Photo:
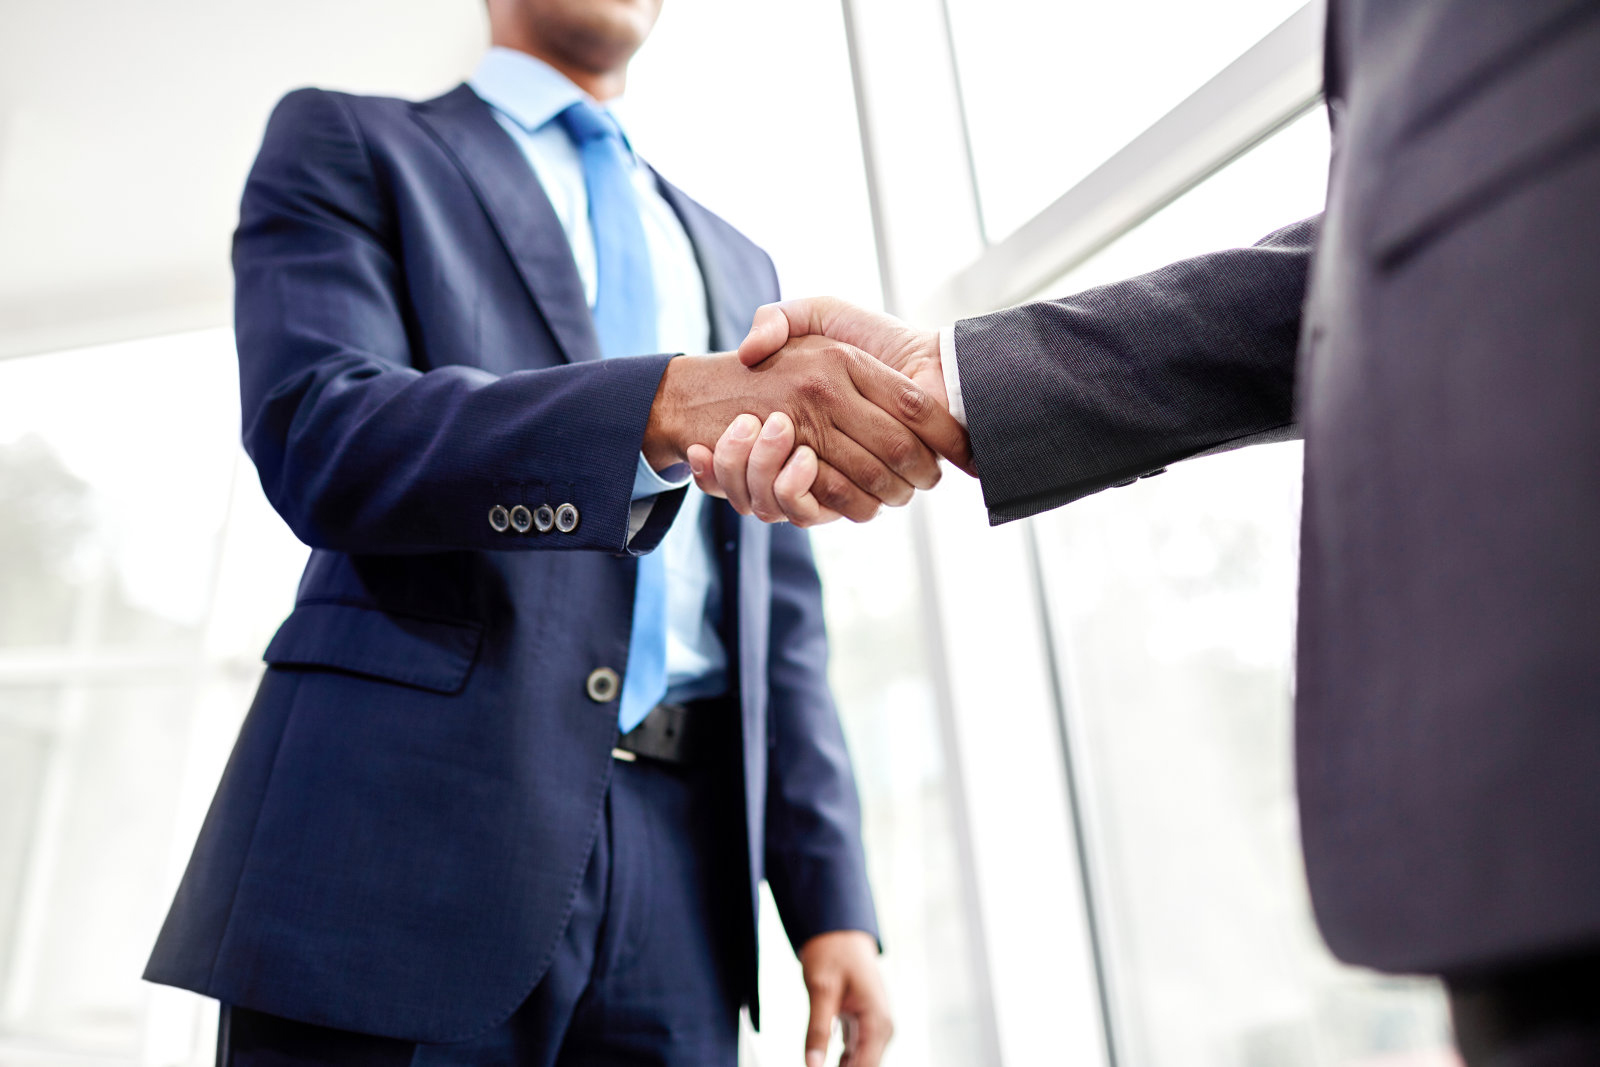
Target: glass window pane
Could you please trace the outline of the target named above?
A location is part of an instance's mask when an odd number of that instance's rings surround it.
[[[31,708],[19,709],[15,690],[0,693],[0,747],[20,753],[22,774],[0,779],[0,805],[8,812],[4,846],[19,859],[0,874],[0,898],[11,905],[0,917],[9,928],[0,962],[0,1039],[45,1039],[59,1047],[125,1053],[138,1048],[144,992],[138,980],[169,891],[167,861],[173,847],[173,825],[183,779],[192,691],[183,683],[108,686],[67,684],[36,695]]]
[[[1224,3],[1195,3],[1184,0],[1142,0],[1120,3],[1019,0],[947,0],[983,215],[990,240],[1002,240],[1302,7],[1301,0],[1230,0]]]
[[[1043,287],[1034,299],[1058,297],[1153,270],[1173,262],[1220,249],[1252,244],[1275,230],[1320,212],[1324,206],[1330,141],[1326,112],[1319,106],[1307,112],[1085,262]]]
[[[236,382],[231,340],[224,330],[0,362],[0,583],[9,593],[0,600],[0,646],[181,646],[198,638],[210,600],[217,539],[224,518],[238,445]]]
[[[1077,748],[1092,880],[1098,889],[1112,1011],[1126,1062],[1157,1067],[1266,1064],[1313,1067],[1389,1062],[1454,1064],[1442,998],[1433,984],[1385,977],[1341,966],[1327,953],[1314,927],[1300,859],[1292,771],[1292,656],[1301,447],[1290,443],[1179,464],[1165,476],[1094,496],[1034,520],[1041,541],[1046,591],[1069,681],[1068,713]],[[1319,208],[1328,153],[1325,120],[1317,113],[1302,118],[1050,287],[1055,294],[1071,292],[1218,247],[1243,244]]]
[[[983,1061],[979,990],[974,987],[973,946],[952,817],[953,785],[944,756],[925,631],[926,612],[912,548],[911,515],[904,510],[887,512],[864,527],[840,523],[817,530],[813,540],[823,581],[831,654],[831,680],[854,761],[862,802],[866,851],[886,950],[882,964],[895,1016],[894,1062],[942,1067],[966,1067]],[[798,970],[768,897],[763,914],[762,1033],[752,1039],[751,1065],[795,1063],[803,1046],[808,1006]]]

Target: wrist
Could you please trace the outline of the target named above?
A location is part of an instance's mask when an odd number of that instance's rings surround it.
[[[668,361],[651,408],[641,447],[647,462],[658,471],[686,460],[689,445],[699,443],[713,448],[722,431],[743,409],[737,406],[740,401],[726,376],[732,370],[744,371],[736,353],[715,353],[698,356],[677,356]]]

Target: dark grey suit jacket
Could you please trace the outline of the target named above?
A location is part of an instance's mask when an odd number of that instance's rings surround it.
[[[1208,450],[1302,432],[1306,442],[1297,700],[1298,777],[1307,872],[1322,933],[1342,959],[1389,970],[1456,973],[1600,946],[1600,3],[1595,0],[1341,0],[1330,9],[1326,88],[1335,138],[1327,212],[1247,248],[1217,253],[1083,294],[958,323],[955,345],[976,460],[993,522],[1028,516]]]

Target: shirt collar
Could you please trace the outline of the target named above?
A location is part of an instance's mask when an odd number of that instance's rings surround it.
[[[547,63],[525,52],[497,46],[491,48],[482,58],[468,82],[473,91],[487,103],[529,133],[537,131],[574,103],[586,100],[605,111],[616,121],[625,143],[632,150],[626,129],[614,109],[620,98],[602,106],[569,79]]]

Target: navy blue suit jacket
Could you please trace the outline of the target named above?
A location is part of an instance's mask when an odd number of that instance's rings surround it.
[[[547,967],[596,835],[617,742],[617,703],[590,700],[585,679],[598,667],[626,670],[637,555],[658,545],[683,496],[663,496],[640,534],[627,538],[631,488],[647,416],[669,355],[602,360],[567,238],[522,155],[467,86],[425,104],[298,90],[277,106],[244,194],[234,256],[244,438],[271,503],[313,551],[292,613],[266,651],[267,669],[147,970],[147,977],[251,1008],[334,1027],[425,1041],[461,1040],[497,1024],[523,1001]],[[825,675],[826,650],[818,579],[804,533],[742,519],[719,503],[716,518],[727,614],[723,632],[740,701],[749,853],[751,972],[756,885],[766,875],[794,943],[835,928],[877,931],[860,838],[858,797]],[[698,250],[716,345],[736,345],[757,306],[778,296],[770,259],[725,223],[665,183],[661,186]],[[487,519],[493,506],[574,504],[582,518],[572,533],[496,532]]]

